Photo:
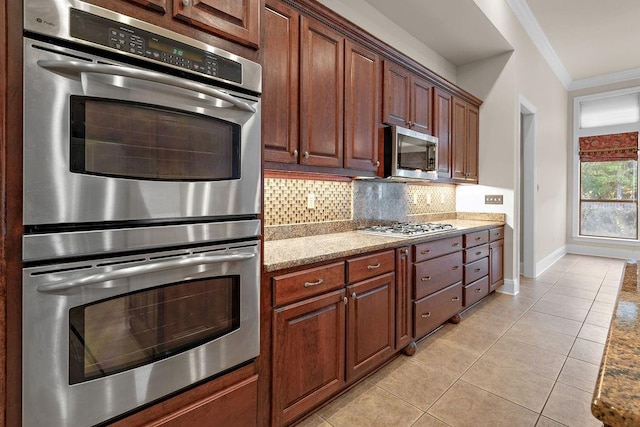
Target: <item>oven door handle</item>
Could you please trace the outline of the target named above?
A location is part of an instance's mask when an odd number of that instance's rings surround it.
[[[240,253],[236,254],[219,255],[203,256],[198,256],[135,266],[125,268],[88,276],[74,280],[60,282],[41,285],[37,287],[38,291],[44,293],[59,293],[105,282],[132,276],[192,266],[249,260],[257,255],[253,253]]]
[[[256,112],[255,108],[243,101],[233,96],[208,86],[162,73],[140,69],[103,64],[83,63],[72,61],[48,60],[40,60],[36,63],[41,67],[50,70],[69,73],[88,73],[101,74],[133,78],[176,87],[204,94],[230,103],[240,110],[252,113]]]

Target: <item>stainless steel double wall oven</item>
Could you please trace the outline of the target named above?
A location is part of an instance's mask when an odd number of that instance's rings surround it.
[[[23,425],[96,425],[113,419],[255,358],[259,352],[260,198],[260,109],[261,73],[260,65],[190,38],[75,0],[31,0],[25,2],[24,75],[23,404]]]

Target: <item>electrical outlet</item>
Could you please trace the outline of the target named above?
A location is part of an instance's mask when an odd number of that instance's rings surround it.
[[[445,195],[443,194],[441,194],[440,199],[440,203],[443,204],[445,203]]]
[[[307,208],[310,209],[315,209],[316,207],[316,201],[315,194],[313,193],[308,193],[307,198]]]
[[[503,203],[503,195],[485,195],[485,204],[497,204],[502,205]]]
[[[427,193],[426,197],[426,201],[427,205],[431,205],[432,201],[431,200],[431,194],[429,193]]]
[[[415,193],[413,195],[413,204],[416,205],[418,204],[418,195],[419,194]]]

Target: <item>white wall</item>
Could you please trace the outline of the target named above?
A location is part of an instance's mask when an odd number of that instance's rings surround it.
[[[507,239],[505,243],[505,279],[517,281],[519,269],[519,237],[517,232],[520,221],[516,204],[518,193],[519,160],[517,156],[520,139],[518,132],[520,116],[518,97],[523,95],[536,109],[536,170],[538,190],[536,196],[535,218],[537,233],[534,251],[535,263],[545,266],[547,258],[565,252],[567,208],[567,176],[566,172],[567,152],[566,128],[567,124],[567,91],[552,71],[504,0],[474,0],[514,49],[509,59],[495,57],[493,67],[485,61],[460,67],[457,81],[459,86],[478,92],[483,90],[487,93],[480,111],[480,187],[462,187],[458,190],[460,210],[487,211],[488,207],[481,196],[489,191],[505,195],[505,203],[502,208],[507,217]],[[502,70],[496,76],[496,64],[504,63]],[[485,87],[476,87],[479,82],[484,82]],[[491,73],[496,82],[486,76]]]
[[[322,4],[354,23],[378,38],[451,82],[456,83],[456,66],[417,39],[363,0],[317,0]]]

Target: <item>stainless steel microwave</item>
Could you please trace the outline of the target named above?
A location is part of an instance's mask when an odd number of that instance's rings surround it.
[[[437,170],[438,168],[438,138],[433,136],[397,126],[391,126],[385,129],[384,146],[384,156],[385,162],[384,167],[385,177],[411,179],[420,179],[433,180],[438,178]]]

